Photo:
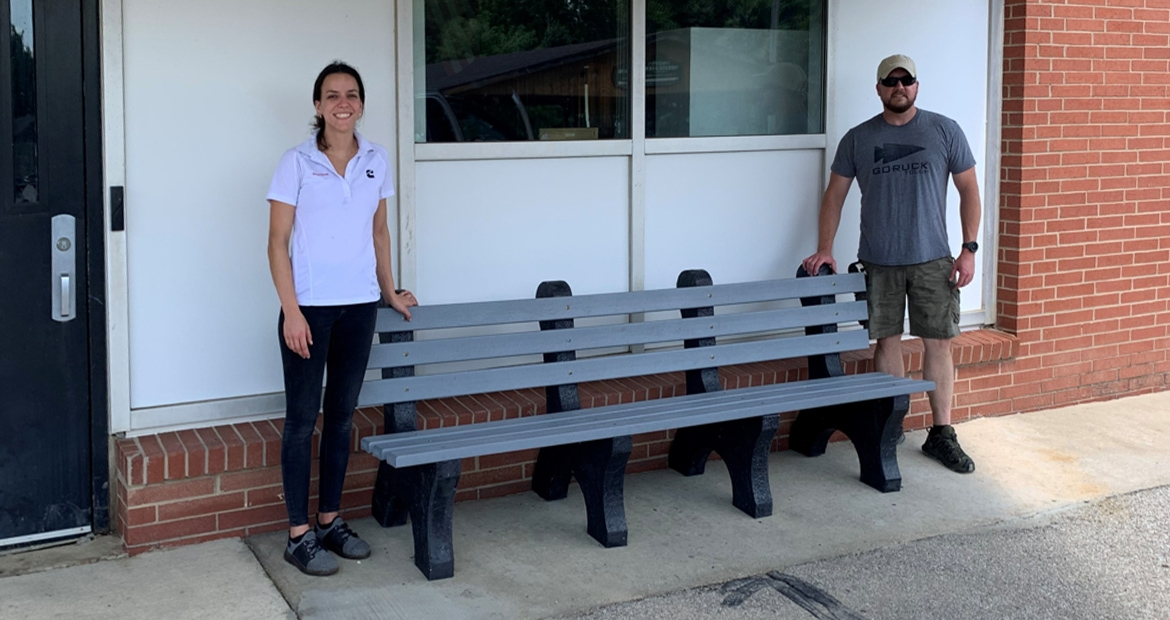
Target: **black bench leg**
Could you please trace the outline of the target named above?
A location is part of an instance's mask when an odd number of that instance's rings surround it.
[[[580,445],[580,457],[575,472],[585,500],[587,515],[587,532],[605,547],[618,547],[627,545],[628,532],[624,509],[624,486],[625,468],[632,450],[632,437],[625,436],[612,439],[588,442]]]
[[[825,452],[830,438],[837,429],[835,423],[836,417],[832,408],[817,408],[799,412],[793,423],[789,437],[789,448],[808,457],[822,456]],[[830,423],[831,418],[834,422]]]
[[[407,521],[409,514],[409,509],[405,486],[402,472],[384,462],[380,462],[375,485],[372,503],[372,515],[382,527],[391,527],[404,525]]]
[[[901,477],[897,462],[896,449],[898,434],[909,407],[909,396],[904,395],[870,401],[869,415],[855,416],[853,427],[845,431],[853,443],[858,455],[860,467],[860,477],[863,482],[882,492],[900,491]]]
[[[896,456],[896,441],[909,405],[909,395],[902,395],[841,406],[802,411],[795,420],[790,437],[790,448],[808,456],[818,456],[824,453],[828,442],[835,429],[848,435],[858,454],[862,481],[882,492],[900,491],[901,479]]]
[[[452,519],[455,490],[461,471],[461,463],[458,459],[434,464],[416,466],[403,471],[404,475],[410,475],[412,488],[410,509],[415,553],[415,564],[429,580],[453,577],[454,569],[452,530]]]
[[[779,426],[779,415],[770,415],[756,418],[678,429],[672,443],[668,459],[669,467],[687,476],[701,475],[712,450],[718,452],[727,466],[733,489],[733,505],[756,519],[772,515],[772,504],[767,465],[771,442]]]
[[[576,445],[544,447],[539,451],[537,460],[533,471],[532,490],[545,500],[550,501],[563,499],[567,496],[567,492],[573,471],[573,465],[577,460],[579,451]]]
[[[720,425],[715,424],[677,429],[668,454],[668,466],[686,476],[702,475],[705,470],[705,465],[713,448],[711,439],[718,436]]]
[[[772,440],[779,428],[779,415],[769,415],[724,423],[719,436],[719,445],[716,450],[724,460],[731,478],[733,493],[733,505],[755,519],[769,516],[774,512],[768,473],[768,457]]]

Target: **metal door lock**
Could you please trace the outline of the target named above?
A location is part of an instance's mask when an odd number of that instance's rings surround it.
[[[51,225],[52,233],[51,259],[52,263],[51,278],[51,309],[53,321],[66,322],[76,318],[76,261],[74,244],[75,234],[75,217],[63,214],[52,217]]]

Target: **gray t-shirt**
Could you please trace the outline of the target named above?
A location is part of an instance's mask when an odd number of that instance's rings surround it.
[[[951,255],[946,228],[946,206],[947,184],[950,175],[966,171],[976,164],[964,133],[955,121],[939,114],[919,109],[909,123],[899,126],[889,125],[880,114],[848,131],[839,144],[831,170],[838,175],[856,179],[861,190],[861,231],[858,258],[871,263],[890,266],[919,264]]]

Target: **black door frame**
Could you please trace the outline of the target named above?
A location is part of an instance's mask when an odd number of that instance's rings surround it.
[[[87,250],[85,260],[88,283],[89,368],[91,437],[93,530],[95,534],[105,534],[111,530],[110,501],[111,494],[109,454],[110,441],[109,424],[106,287],[103,153],[102,144],[104,125],[102,116],[100,0],[82,0],[83,50],[83,79],[85,150],[85,197]]]

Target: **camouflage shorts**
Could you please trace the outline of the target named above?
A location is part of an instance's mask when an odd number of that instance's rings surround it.
[[[910,334],[921,338],[948,339],[959,336],[960,291],[950,280],[954,259],[949,257],[915,265],[887,266],[865,263],[870,337],[877,339],[902,334],[908,298],[909,302]]]

